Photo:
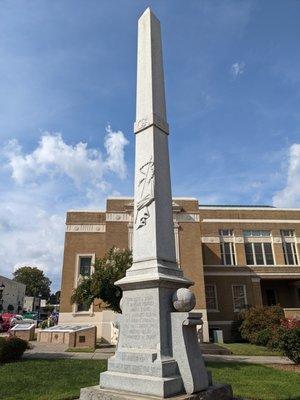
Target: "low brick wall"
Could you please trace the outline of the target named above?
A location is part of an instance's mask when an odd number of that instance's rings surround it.
[[[96,344],[96,327],[92,326],[85,329],[80,329],[76,331],[62,331],[56,330],[58,331],[52,330],[53,331],[46,330],[42,330],[38,332],[37,341],[46,343],[50,343],[65,344],[69,347],[75,347],[80,348],[87,347],[91,347],[95,348]]]

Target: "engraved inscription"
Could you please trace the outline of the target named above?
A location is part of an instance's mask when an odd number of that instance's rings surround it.
[[[122,318],[122,322],[120,342],[120,347],[131,348],[145,348],[145,343],[149,349],[156,349],[157,343],[159,342],[157,333],[159,324],[158,317],[158,312],[156,312],[154,295],[147,295],[141,296],[141,294],[137,297],[127,297],[124,306],[124,312]],[[138,355],[132,355],[135,357]]]

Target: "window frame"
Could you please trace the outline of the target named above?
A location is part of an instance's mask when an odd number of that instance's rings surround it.
[[[235,244],[232,242],[231,242],[220,240],[220,250],[221,256],[222,266],[236,266],[236,257]],[[225,250],[226,244],[228,244],[230,249],[230,252],[228,253],[227,254]],[[229,254],[231,263],[227,263],[226,256],[228,254]]]
[[[235,312],[239,312],[243,309],[237,308],[236,307],[235,302],[234,291],[234,287],[239,286],[243,287],[244,298],[245,302],[245,309],[248,305],[248,300],[247,295],[246,284],[242,284],[236,283],[231,285],[232,292],[233,310]]]
[[[205,284],[205,294],[206,306],[207,312],[219,312],[218,299],[217,288],[216,284]],[[211,309],[207,307],[207,302],[206,287],[208,286],[212,286],[214,288],[214,292],[215,298],[214,298],[216,306],[216,308],[212,309]]]
[[[259,267],[272,266],[276,265],[275,255],[273,242],[272,231],[264,229],[254,229],[250,230],[243,230],[244,243],[244,247],[246,262],[246,266],[257,266]],[[253,263],[248,263],[247,256],[250,252],[246,251],[247,246],[251,248],[251,257],[253,259]],[[273,263],[268,263],[267,260],[269,259],[266,255],[271,254]],[[266,251],[266,245],[270,246],[271,253],[267,252]],[[259,256],[261,255],[263,263],[258,263]]]
[[[235,266],[237,265],[236,258],[236,248],[234,238],[234,231],[233,229],[229,229],[225,228],[227,229],[219,229],[220,248],[221,264],[223,266]],[[227,255],[231,256],[230,257],[230,263],[227,263],[226,256]],[[230,251],[227,253],[226,251],[226,247],[227,243]]]
[[[81,275],[80,274],[80,258],[91,257],[91,269],[90,273],[91,275],[94,271],[95,255],[95,253],[77,253],[76,256],[75,265],[74,284],[74,288],[77,288],[79,283],[80,283],[80,279],[84,279],[86,277]],[[93,302],[90,306],[88,310],[80,311],[78,311],[78,304],[74,302],[73,307],[73,315],[92,315],[93,313]]]
[[[282,242],[282,247],[285,263],[285,265],[290,266],[295,266],[299,265],[299,256],[297,242],[296,238],[295,231],[294,229],[281,229],[280,231]],[[293,264],[290,264],[288,258],[288,254],[291,254],[293,259]],[[288,253],[287,248],[287,244],[290,244],[292,251],[291,253]],[[289,232],[292,234],[288,235],[285,235],[284,232]]]

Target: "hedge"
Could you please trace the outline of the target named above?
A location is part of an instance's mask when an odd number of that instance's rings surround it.
[[[284,355],[294,362],[296,364],[300,364],[300,328],[294,328],[289,330],[285,330],[285,331],[282,336],[280,342],[279,347],[282,351]]]
[[[0,337],[0,363],[4,363],[12,361],[16,361],[20,359],[25,351],[28,347],[28,342],[22,339],[15,337]]]

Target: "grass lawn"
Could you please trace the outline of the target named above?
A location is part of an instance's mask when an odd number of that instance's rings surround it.
[[[68,400],[78,398],[80,387],[95,385],[99,382],[99,372],[106,370],[106,362],[101,360],[81,360],[59,359],[57,360],[26,360],[0,366],[0,399],[11,400]],[[260,365],[237,363],[218,363],[210,362],[206,364],[212,372],[215,381],[232,384],[235,395],[253,400],[300,400],[300,373],[283,371]]]
[[[293,372],[281,371],[268,366],[242,363],[220,363],[210,362],[206,364],[213,375],[213,379],[218,382],[231,384],[234,392],[234,396],[241,397],[253,400],[300,400],[300,374],[297,372]]]
[[[81,348],[71,347],[65,350],[67,352],[71,352],[88,353],[94,353],[95,351],[96,350],[92,347],[85,347]]]
[[[96,385],[99,381],[99,373],[106,370],[106,362],[101,360],[80,360],[58,359],[56,360],[25,360],[0,366],[0,399],[11,400],[68,400],[78,398],[81,387]]]
[[[276,351],[269,350],[269,349],[263,346],[259,346],[248,343],[223,343],[225,344],[220,344],[221,347],[225,347],[231,351],[233,355],[257,356],[274,356],[281,355],[281,353]]]

